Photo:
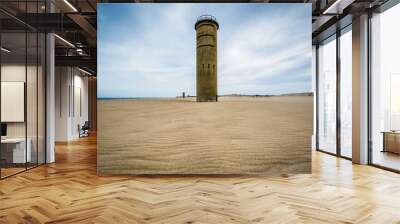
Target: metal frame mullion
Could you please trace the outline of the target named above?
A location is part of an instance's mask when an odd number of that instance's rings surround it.
[[[25,24],[25,86],[24,91],[25,89],[24,97],[25,95],[24,106],[24,110],[25,130],[25,170],[29,169],[28,168],[27,163],[27,157],[28,159],[27,152],[28,143],[27,140],[27,123],[28,125],[27,118],[27,84],[28,78],[27,80],[28,68],[28,26],[25,22],[26,26]],[[28,1],[26,0],[25,3],[25,21],[27,21],[27,7]]]
[[[38,79],[39,75],[39,32],[36,32],[36,76],[36,166],[40,165],[39,164],[39,77]],[[39,13],[39,1],[37,0],[36,3],[36,12]]]
[[[371,27],[372,13],[371,11],[368,12],[367,29],[367,45],[368,49],[367,58],[367,67],[368,65],[367,74],[367,83],[368,87],[367,92],[367,109],[367,116],[368,122],[367,126],[368,138],[367,136],[368,146],[367,144],[368,150],[367,162],[369,165],[373,165],[373,161],[372,134],[372,81],[372,65],[371,61],[372,55],[372,31]]]
[[[1,105],[1,85],[2,75],[1,71],[2,65],[2,54],[0,51],[0,125],[2,124],[1,119],[1,108],[2,110]],[[2,178],[2,167],[1,163],[2,165],[1,159],[2,157],[1,156],[2,148],[0,143],[0,181]],[[0,48],[2,45],[2,34],[1,29],[2,31],[1,27],[2,29],[2,23],[0,23]]]
[[[44,69],[42,69],[42,82],[44,82],[44,97],[43,101],[44,105],[44,112],[43,110],[44,116],[44,137],[43,135],[44,141],[44,161],[43,165],[47,163],[47,144],[48,146],[47,139],[47,124],[48,126],[47,117],[47,105],[48,107],[47,100],[47,89],[48,83],[47,85],[48,73],[48,67],[47,69],[48,62],[47,53],[48,35],[50,35],[46,32],[44,32],[44,56],[43,54],[44,62]],[[47,0],[45,2],[45,13],[48,13],[48,4]],[[43,75],[43,70],[44,72],[44,78]]]
[[[316,93],[315,91],[316,96],[315,100],[316,100],[316,121],[315,120],[316,124],[316,149],[319,150],[319,44],[317,44],[316,47],[316,79],[315,77],[316,83]]]
[[[341,156],[341,110],[340,106],[341,102],[341,96],[340,98],[341,92],[341,87],[340,89],[341,82],[341,78],[340,49],[340,41],[341,31],[337,29],[336,36],[336,153],[340,158]]]

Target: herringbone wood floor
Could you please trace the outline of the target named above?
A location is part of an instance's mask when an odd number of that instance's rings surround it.
[[[10,178],[0,181],[0,223],[169,223],[211,223],[215,224],[226,223],[383,223],[400,223],[400,175],[368,166],[353,165],[348,161],[318,152],[313,152],[313,174],[284,177],[187,176],[183,177],[171,176],[136,177],[122,176],[96,176],[96,142],[94,137],[79,141],[57,145],[57,163],[40,167]]]

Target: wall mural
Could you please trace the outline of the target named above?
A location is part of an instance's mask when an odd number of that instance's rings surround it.
[[[313,97],[311,91],[311,4],[179,4],[105,4],[98,4],[98,174],[245,174],[276,175],[311,172],[311,143],[313,111]]]

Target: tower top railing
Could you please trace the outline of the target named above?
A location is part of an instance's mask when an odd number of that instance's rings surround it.
[[[202,21],[205,20],[211,20],[217,22],[217,20],[215,16],[209,15],[205,14],[207,15],[202,15],[198,17],[196,22]]]
[[[214,22],[217,26],[218,29],[219,27],[219,25],[217,20],[216,17],[211,15],[206,14],[204,15],[200,15],[197,19],[195,25],[195,29],[197,25],[197,24],[203,21],[209,21]]]

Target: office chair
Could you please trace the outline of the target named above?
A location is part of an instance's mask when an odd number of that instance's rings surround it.
[[[81,137],[85,137],[89,136],[89,132],[90,126],[89,121],[85,121],[84,125],[81,127],[80,128],[78,124],[79,134],[79,138]]]

